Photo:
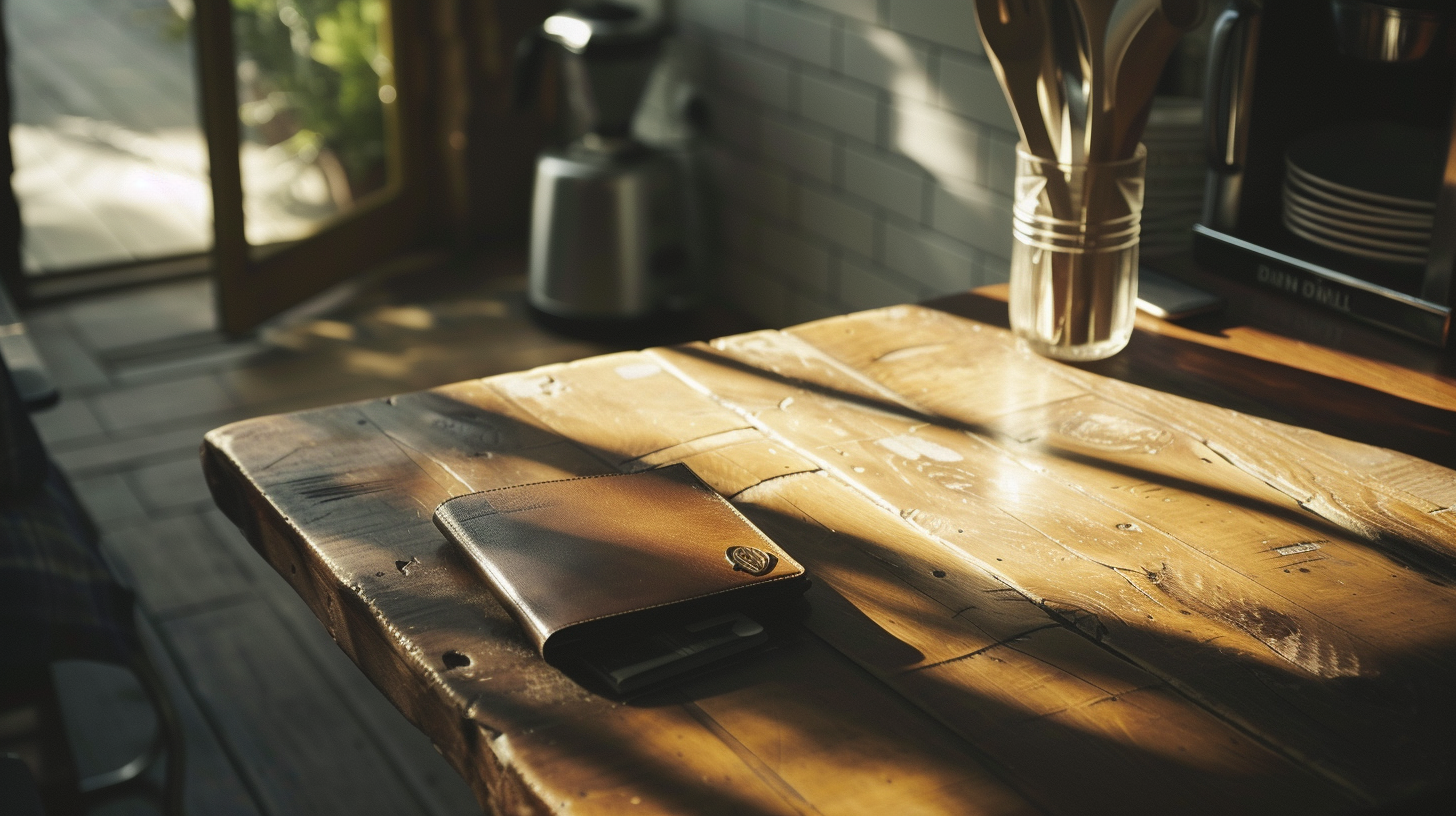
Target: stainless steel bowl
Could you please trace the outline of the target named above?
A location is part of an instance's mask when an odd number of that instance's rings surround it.
[[[1441,12],[1431,7],[1398,6],[1370,0],[1331,0],[1338,46],[1341,53],[1369,61],[1396,63],[1418,61],[1429,53],[1440,35],[1443,22]]]

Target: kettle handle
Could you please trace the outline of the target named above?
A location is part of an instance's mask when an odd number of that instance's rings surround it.
[[[1216,21],[1211,35],[1204,91],[1204,120],[1207,131],[1206,144],[1210,163],[1215,171],[1224,172],[1240,169],[1244,158],[1238,132],[1246,123],[1251,66],[1249,62],[1249,52],[1257,35],[1255,28],[1260,9],[1255,3],[1235,1]]]
[[[518,111],[527,111],[533,107],[540,83],[540,79],[543,68],[547,42],[540,29],[536,28],[522,38],[517,46],[513,60],[512,75],[512,107]]]

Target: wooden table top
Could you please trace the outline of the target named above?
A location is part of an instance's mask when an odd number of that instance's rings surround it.
[[[499,813],[1335,813],[1432,795],[1456,770],[1456,476],[1456,384],[1447,358],[1394,343],[1360,356],[1246,326],[1184,328],[1143,317],[1129,351],[1099,365],[1069,366],[1019,351],[1004,328],[1005,308],[994,290],[678,347],[610,355],[381,400],[245,421],[211,432],[203,451],[217,502],[314,610],[338,643]],[[711,676],[624,705],[589,694],[538,659],[510,618],[430,520],[440,501],[472,491],[555,478],[648,468],[684,461],[810,570],[812,613],[797,637]]]

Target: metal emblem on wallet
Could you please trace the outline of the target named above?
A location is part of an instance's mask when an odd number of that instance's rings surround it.
[[[773,569],[777,560],[773,555],[757,548],[746,546],[734,546],[727,549],[726,556],[735,571],[742,571],[755,576],[760,576],[766,574]]]

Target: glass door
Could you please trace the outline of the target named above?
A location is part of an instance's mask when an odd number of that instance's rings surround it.
[[[204,128],[210,157],[215,239],[212,258],[223,330],[236,335],[331,285],[419,242],[425,231],[424,159],[427,140],[423,114],[427,67],[416,4],[383,0],[197,0],[195,18]]]
[[[23,213],[23,275],[10,282],[18,298],[54,296],[111,284],[144,280],[174,271],[204,269],[213,238],[205,143],[198,119],[193,50],[189,34],[190,0],[5,0],[3,27],[8,42],[9,142],[15,165],[9,181]]]

